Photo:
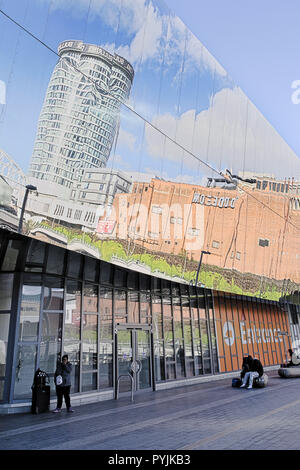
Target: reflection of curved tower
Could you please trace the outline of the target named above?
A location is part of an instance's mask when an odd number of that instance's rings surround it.
[[[51,182],[59,186],[67,197],[74,183],[78,183],[85,168],[100,168],[106,166],[115,136],[117,128],[120,110],[120,103],[128,98],[134,74],[132,66],[123,58],[117,55],[112,55],[99,46],[86,44],[80,41],[65,41],[59,45],[58,51],[60,58],[51,76],[42,110],[39,118],[38,127],[29,173],[30,180],[34,179],[38,187],[50,192]]]

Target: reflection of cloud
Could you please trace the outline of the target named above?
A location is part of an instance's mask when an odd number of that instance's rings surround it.
[[[178,17],[170,13],[161,13],[155,1],[137,0],[96,0],[89,0],[51,0],[51,11],[61,9],[66,10],[74,16],[85,21],[88,14],[88,21],[93,22],[98,18],[111,28],[117,37],[117,42],[121,40],[121,35],[125,35],[128,39],[125,43],[117,46],[116,43],[106,43],[102,40],[101,44],[105,49],[125,57],[134,67],[147,61],[155,59],[161,60],[161,55],[165,54],[164,60],[166,65],[180,65],[176,60],[186,52],[185,61],[186,71],[192,66],[205,67],[222,75],[226,75],[225,70],[211,55],[200,42],[186,27]]]
[[[177,118],[169,113],[155,116],[152,121],[153,125],[188,151],[192,153],[200,159],[219,171],[227,167],[235,172],[242,171],[248,171],[259,173],[266,173],[271,171],[278,177],[290,176],[299,172],[299,160],[295,153],[290,149],[280,136],[256,108],[237,87],[233,89],[225,88],[218,92],[211,101],[209,108],[198,113],[193,109],[183,113]],[[178,163],[178,170],[182,171],[180,167],[194,169],[199,168],[199,161],[187,153],[183,149],[154,129],[148,124],[145,129],[145,135],[148,153],[153,157],[167,159]],[[206,167],[202,165],[202,170]]]
[[[116,53],[127,58],[130,63],[134,64],[146,62],[148,59],[152,59],[159,55],[160,47],[160,43],[162,35],[162,19],[160,16],[158,11],[154,8],[152,3],[150,2],[148,7],[143,13],[144,20],[136,31],[134,36],[129,45],[121,46],[116,49]],[[135,0],[135,3],[131,6],[135,8],[139,6],[142,3]]]
[[[134,150],[136,142],[136,137],[130,133],[126,131],[121,127],[119,130],[118,140],[118,144],[120,145],[124,145],[130,149],[132,151]]]
[[[221,76],[226,76],[227,74],[225,70],[216,60],[202,44],[199,39],[194,36],[187,28],[180,18],[175,16],[170,18],[170,24],[171,32],[170,39],[168,43],[168,56],[169,63],[174,62],[175,56],[176,54],[180,53],[182,57],[185,50],[185,70],[187,70],[194,66],[210,70],[213,74],[214,71]]]

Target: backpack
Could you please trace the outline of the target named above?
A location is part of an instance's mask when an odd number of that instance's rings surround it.
[[[253,384],[253,386],[258,388],[262,388],[266,386],[268,382],[268,376],[266,374],[262,374],[264,375],[258,377],[254,379]]]
[[[232,381],[232,387],[240,387],[241,383],[242,385],[242,380],[239,378],[233,378]]]

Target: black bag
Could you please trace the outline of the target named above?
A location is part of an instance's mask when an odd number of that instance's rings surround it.
[[[46,386],[44,385],[49,385],[49,377],[47,373],[39,369],[36,370],[34,377],[33,384],[32,388],[41,387]]]
[[[50,386],[48,385],[44,385],[46,386],[33,387],[32,392],[32,405],[31,410],[32,414],[38,414],[44,412],[49,411],[50,401]]]
[[[266,374],[262,374],[264,375],[258,377],[254,379],[253,384],[254,387],[258,388],[262,388],[266,386],[268,382],[268,376]]]
[[[43,412],[49,411],[50,401],[50,392],[49,377],[47,373],[39,369],[35,373],[32,387],[32,405],[31,410],[32,414],[37,414]]]
[[[232,381],[232,387],[240,387],[242,383],[242,380],[239,378],[233,378]]]

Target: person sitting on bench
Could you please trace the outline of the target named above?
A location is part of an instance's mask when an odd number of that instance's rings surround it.
[[[248,357],[252,358],[251,356],[244,356],[243,358],[241,374],[240,375],[242,381],[245,375],[247,373],[245,372],[249,372],[249,368]]]
[[[296,354],[292,349],[290,349],[288,350],[290,357],[290,361],[288,362],[287,367],[295,366],[299,366],[300,364],[300,360]]]
[[[254,358],[251,357],[253,356],[248,356],[248,361],[249,371],[245,373],[242,383],[240,387],[241,388],[245,387],[248,389],[252,389],[253,387],[253,381],[255,378],[263,376],[264,372],[263,367],[261,363],[258,359]],[[248,380],[249,382],[248,387],[246,387]]]

